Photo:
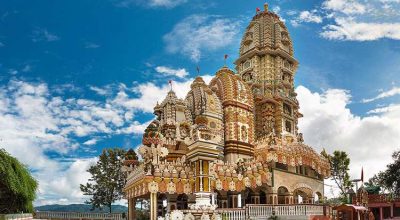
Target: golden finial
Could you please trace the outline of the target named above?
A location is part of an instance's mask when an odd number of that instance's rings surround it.
[[[267,12],[268,12],[268,3],[264,3],[264,11]]]

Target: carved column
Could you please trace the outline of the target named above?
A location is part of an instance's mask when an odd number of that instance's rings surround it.
[[[157,193],[150,193],[150,220],[157,220]]]

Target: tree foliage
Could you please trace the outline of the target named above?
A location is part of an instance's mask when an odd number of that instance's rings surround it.
[[[37,182],[31,175],[27,167],[19,162],[17,159],[9,155],[4,149],[0,149],[0,213],[17,213],[24,212],[28,213],[33,211],[33,207],[32,203],[36,196],[36,190],[38,186]]]
[[[400,195],[400,149],[399,151],[395,151],[392,155],[394,162],[387,165],[387,169],[384,171],[382,171],[372,177],[369,181],[370,184],[373,185],[379,186],[385,191],[398,196]]]
[[[123,164],[122,159],[127,151],[117,148],[112,149],[104,149],[99,157],[99,159],[96,164],[91,166],[88,171],[91,175],[91,177],[86,185],[81,184],[80,188],[84,195],[89,195],[92,197],[85,203],[91,204],[93,209],[97,208],[101,209],[105,206],[109,208],[109,212],[112,213],[112,203],[123,198],[123,189],[126,183],[126,173],[121,171]]]
[[[330,163],[331,169],[331,177],[332,179],[336,184],[340,190],[341,196],[345,196],[347,189],[352,186],[352,184],[350,180],[349,172],[350,159],[345,151],[334,151],[332,155],[330,155],[324,150],[320,153],[326,158],[327,158]]]

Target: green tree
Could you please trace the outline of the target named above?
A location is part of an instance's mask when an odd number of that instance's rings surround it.
[[[331,169],[331,178],[336,184],[340,190],[341,195],[342,197],[346,195],[346,192],[349,187],[352,187],[352,184],[350,180],[349,172],[350,159],[345,151],[334,151],[332,155],[330,155],[324,150],[320,153],[326,158],[327,158],[330,163]]]
[[[390,193],[391,194],[399,196],[400,194],[400,149],[399,151],[395,151],[392,155],[394,162],[387,165],[387,169],[384,171],[382,171],[372,177],[368,182],[374,185],[379,186],[385,191]]]
[[[122,159],[125,155],[126,151],[118,148],[112,149],[104,149],[99,157],[99,159],[96,164],[91,166],[88,171],[91,175],[91,177],[86,185],[81,184],[80,188],[84,195],[89,195],[92,197],[85,203],[91,204],[93,209],[97,208],[101,209],[108,206],[110,214],[112,211],[112,203],[123,198],[123,189],[126,183],[126,173],[121,170],[123,163]]]
[[[0,213],[6,213],[33,212],[33,207],[32,203],[36,196],[36,190],[38,186],[37,182],[31,175],[27,167],[19,162],[17,159],[9,155],[4,149],[0,149]]]

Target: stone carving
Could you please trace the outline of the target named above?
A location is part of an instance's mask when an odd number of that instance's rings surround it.
[[[204,213],[203,213],[200,219],[203,220],[210,220],[210,218],[208,214]]]
[[[157,193],[159,189],[158,184],[157,182],[153,181],[148,184],[148,189],[150,193]]]
[[[195,220],[195,217],[190,213],[189,213],[185,215],[184,220]]]
[[[173,194],[176,192],[176,187],[175,183],[171,182],[169,183],[168,184],[167,189],[168,193]]]
[[[184,220],[184,215],[182,211],[178,210],[173,210],[170,215],[170,220]]]

